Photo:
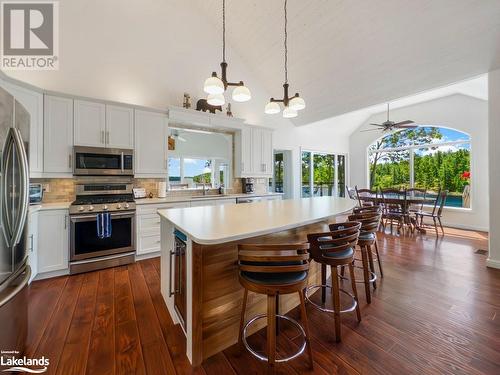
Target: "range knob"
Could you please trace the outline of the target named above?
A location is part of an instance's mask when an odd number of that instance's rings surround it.
[[[125,203],[124,206],[127,210],[130,206],[129,203]]]
[[[83,206],[79,206],[78,209],[78,211],[84,211],[84,207]]]
[[[121,209],[121,204],[117,204],[116,208],[119,209]]]
[[[94,210],[94,206],[90,205],[88,208],[89,211],[93,211]]]
[[[104,205],[103,208],[103,210],[108,210],[108,206],[106,205]]]

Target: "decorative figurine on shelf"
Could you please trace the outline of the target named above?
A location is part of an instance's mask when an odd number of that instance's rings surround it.
[[[189,94],[188,93],[184,93],[183,102],[183,108],[188,109],[192,108],[191,107],[191,99]]]
[[[196,109],[197,111],[201,111],[205,112],[208,111],[211,113],[215,114],[216,112],[216,110],[218,110],[222,112],[222,106],[213,106],[209,104],[208,103],[206,99],[199,99],[197,102]]]
[[[228,117],[233,117],[233,115],[231,111],[231,103],[228,103],[227,105],[227,109],[226,113]]]

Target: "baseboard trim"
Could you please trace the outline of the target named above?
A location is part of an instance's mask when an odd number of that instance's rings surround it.
[[[466,225],[451,223],[447,223],[443,221],[443,226],[446,227],[460,229],[467,230],[471,230],[485,232],[489,232],[489,228],[478,226],[470,225]]]
[[[159,250],[158,252],[154,252],[146,254],[138,255],[137,254],[135,258],[137,262],[138,261],[153,258],[159,257],[161,256],[161,252]]]
[[[495,260],[488,258],[486,261],[486,263],[487,267],[491,268],[500,269],[500,262],[499,260]]]

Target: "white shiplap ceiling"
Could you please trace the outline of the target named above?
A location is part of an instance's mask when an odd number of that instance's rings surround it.
[[[289,28],[289,80],[292,95],[298,90],[309,106],[293,121],[297,125],[303,125],[466,79],[500,67],[500,0],[380,0],[376,1],[356,0],[288,0]],[[274,97],[282,96],[283,72],[283,0],[226,0],[227,36],[227,61],[231,65],[231,51],[242,57],[263,86]],[[192,6],[204,14],[217,29],[221,28],[221,0],[191,0]],[[213,40],[214,48],[220,47],[220,40]]]

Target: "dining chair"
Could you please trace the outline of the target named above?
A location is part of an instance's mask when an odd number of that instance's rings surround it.
[[[357,200],[356,191],[356,189],[348,186],[346,186],[346,190],[349,198],[353,200]]]
[[[413,231],[410,215],[408,209],[406,189],[402,190],[396,189],[382,189],[381,194],[383,206],[383,211],[382,218],[384,227],[386,227],[388,220],[390,223],[391,233],[393,233],[393,226],[394,222],[398,222],[398,229],[405,231],[406,225]]]
[[[359,207],[367,206],[371,206],[377,203],[378,201],[378,190],[366,189],[358,189],[357,185],[355,186],[356,196],[357,198],[359,203]],[[363,200],[363,197],[368,197],[373,198],[371,197],[375,196],[375,202]]]
[[[410,213],[414,213],[423,210],[423,207],[425,199],[427,194],[427,190],[422,188],[410,188],[406,190],[408,199],[409,198],[421,198],[423,202],[416,204],[410,204],[408,210]]]
[[[420,227],[423,227],[424,223],[423,221],[424,217],[428,217],[433,219],[434,227],[437,236],[439,235],[438,228],[437,224],[439,223],[440,228],[443,235],[444,235],[444,230],[441,219],[444,207],[448,194],[448,190],[443,190],[439,189],[431,212],[421,210],[415,213],[415,218]]]

